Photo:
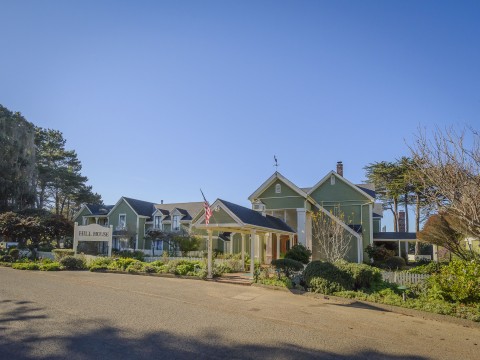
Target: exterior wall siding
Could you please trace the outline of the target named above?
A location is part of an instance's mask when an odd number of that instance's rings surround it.
[[[270,185],[267,189],[260,194],[258,198],[265,204],[267,210],[276,209],[290,209],[303,208],[305,199],[281,180],[278,179]],[[277,184],[280,184],[281,188],[281,193],[276,193],[275,190]]]
[[[109,216],[109,224],[114,226],[113,227],[114,232],[119,225],[119,214],[126,214],[126,224],[129,238],[133,237],[134,241],[137,234],[137,216],[132,210],[128,204],[123,200],[114,210]],[[143,232],[143,227],[140,231]]]

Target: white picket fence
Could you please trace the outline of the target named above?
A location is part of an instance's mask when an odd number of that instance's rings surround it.
[[[398,272],[382,271],[382,276],[383,280],[388,282],[393,283],[400,285],[415,284],[420,283],[426,280],[430,275],[426,274],[418,274],[402,272]]]

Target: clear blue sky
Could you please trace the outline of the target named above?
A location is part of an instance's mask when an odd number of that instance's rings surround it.
[[[480,125],[480,1],[106,1],[15,1],[0,1],[0,104],[19,112],[36,125],[63,131],[68,147],[77,151],[89,182],[107,203],[113,203],[122,195],[153,201],[177,202],[201,200],[200,186],[211,201],[218,197],[248,206],[247,197],[274,172],[273,155],[277,155],[282,173],[301,187],[312,186],[341,160],[345,163],[345,177],[356,183],[364,180],[364,165],[376,161],[391,160],[409,153],[406,145],[420,126],[429,128],[459,124]],[[391,219],[384,222],[391,229]]]

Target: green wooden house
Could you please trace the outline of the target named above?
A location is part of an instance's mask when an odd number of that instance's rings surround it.
[[[368,245],[373,243],[373,233],[380,231],[382,214],[381,204],[375,204],[375,192],[372,184],[353,184],[343,176],[343,165],[340,161],[337,165],[337,171],[331,171],[313,186],[306,188],[300,188],[277,171],[261,185],[249,198],[252,204],[252,208],[282,219],[297,232],[294,241],[302,244],[312,250],[312,259],[322,259],[322,254],[319,248],[312,220],[316,213],[322,212],[341,226],[351,239],[347,260],[354,262],[362,262],[365,257],[364,250]],[[280,239],[279,247],[273,247],[273,258],[278,257],[288,249],[289,244],[287,239]]]

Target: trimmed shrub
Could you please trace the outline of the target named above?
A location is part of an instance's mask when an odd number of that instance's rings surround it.
[[[124,271],[126,270],[128,266],[137,261],[139,261],[132,258],[119,258],[121,259],[116,259],[107,266],[108,269],[111,270],[119,270]]]
[[[310,260],[310,256],[312,255],[312,252],[303,245],[301,244],[295,244],[291,249],[287,251],[284,257],[285,258],[292,259],[300,262],[304,264],[308,264]]]
[[[341,270],[331,263],[320,261],[313,261],[308,264],[303,273],[306,284],[311,290],[311,291],[326,294],[331,294],[334,292],[349,290],[353,290],[353,280],[346,272]]]
[[[384,245],[379,246],[373,245],[368,245],[365,250],[365,251],[371,260],[372,259],[375,261],[384,261],[394,256],[395,256],[395,252],[392,250],[387,249]]]
[[[137,251],[139,250],[134,251],[122,250],[124,251],[114,252],[114,256],[122,258],[131,258],[135,259],[139,261],[144,261],[144,253],[141,251]]]
[[[143,264],[143,268],[142,270],[146,273],[156,273],[157,271],[157,269],[153,266],[152,266],[149,264]]]
[[[143,271],[143,264],[142,262],[137,260],[137,261],[132,262],[126,269],[127,272],[130,273],[134,273],[132,274],[138,273]]]
[[[434,261],[429,261],[428,263],[423,265],[417,266],[411,269],[407,270],[408,273],[421,274],[433,274],[439,272],[443,264],[438,263]]]
[[[63,258],[69,256],[73,257],[75,252],[74,251],[73,249],[56,249],[52,250],[52,254],[53,254],[56,261],[60,261]]]
[[[351,290],[356,290],[364,288],[372,288],[382,282],[381,272],[379,270],[364,264],[351,263],[344,261],[339,261],[335,263],[331,263],[320,261],[312,261],[306,268],[303,274],[306,284],[313,292],[318,292],[326,294],[330,294],[337,292]]]
[[[51,262],[47,263],[43,263],[39,265],[39,270],[44,271],[57,271],[61,270],[61,267],[60,263],[56,262]]]
[[[59,262],[63,269],[68,270],[82,270],[86,269],[86,265],[84,261],[85,260],[80,259],[73,256],[66,256],[62,258]]]
[[[404,258],[398,256],[394,256],[390,258],[389,257],[386,261],[385,259],[384,265],[388,268],[392,270],[401,270],[405,268],[406,267],[406,263],[404,259]]]
[[[289,258],[285,258],[283,259],[276,259],[271,262],[271,266],[272,264],[276,269],[284,272],[287,277],[290,277],[293,272],[302,271],[304,268],[303,264],[299,261]]]
[[[19,263],[14,263],[12,266],[13,269],[22,270],[39,270],[39,265],[38,263],[30,262],[21,262]]]
[[[94,260],[88,266],[90,271],[106,270],[108,267],[113,261],[113,259],[106,257],[102,257]]]

